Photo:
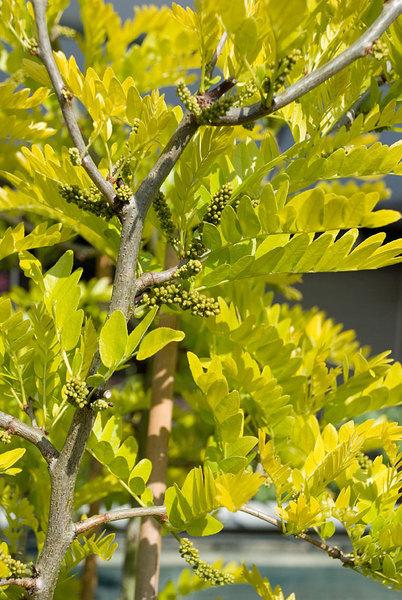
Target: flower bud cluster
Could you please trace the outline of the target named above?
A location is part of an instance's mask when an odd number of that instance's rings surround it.
[[[361,470],[367,472],[370,468],[372,464],[372,460],[364,453],[363,452],[359,452],[356,456],[357,461]]]
[[[66,398],[71,404],[80,408],[85,407],[88,403],[88,399],[87,399],[89,392],[85,382],[76,377],[75,377],[70,380],[66,382],[63,390]]]
[[[248,81],[240,90],[238,94],[236,95],[234,103],[237,106],[241,105],[245,102],[253,97],[257,91],[257,85],[252,81]]]
[[[207,209],[207,211],[203,218],[203,221],[211,223],[214,225],[218,225],[220,223],[222,211],[226,205],[230,200],[233,192],[233,188],[231,184],[225,184],[220,188],[218,192],[214,194]]]
[[[177,241],[176,235],[176,231],[172,220],[172,216],[171,212],[164,195],[162,192],[158,192],[153,201],[153,207],[158,218],[160,226],[166,237],[168,242],[172,245],[175,245]]]
[[[0,443],[6,444],[10,444],[12,440],[12,438],[10,434],[6,431],[4,430],[0,430]]]
[[[0,561],[4,563],[9,570],[12,575],[16,577],[21,577],[28,576],[32,575],[32,566],[15,559],[1,551],[0,552]]]
[[[73,166],[77,166],[81,165],[81,156],[79,151],[78,148],[74,147],[70,147],[68,150],[70,161],[71,162]]]
[[[197,99],[192,95],[188,87],[181,81],[177,86],[177,95],[186,108],[196,116],[200,116],[202,112],[201,108],[198,103]]]
[[[379,60],[383,60],[383,59],[388,57],[389,55],[389,51],[388,46],[380,39],[378,39],[373,43],[372,48],[372,53],[375,59]]]
[[[36,56],[39,54],[39,46],[38,41],[34,38],[29,38],[26,42],[26,46],[27,50],[31,55]]]
[[[139,129],[140,123],[141,122],[139,118],[137,117],[133,119],[132,128],[132,132],[137,133]]]
[[[132,197],[133,193],[130,187],[127,185],[123,183],[116,188],[116,192],[115,201],[116,201],[122,205],[128,203]]]
[[[93,410],[97,412],[101,412],[106,410],[111,407],[111,404],[106,400],[102,398],[100,398],[92,402],[90,406]]]
[[[298,48],[294,49],[287,55],[280,60],[276,69],[273,65],[271,66],[272,70],[278,72],[274,82],[274,92],[278,91],[280,88],[284,86],[286,79],[289,75],[297,61],[302,57],[302,51]]]
[[[214,299],[198,292],[184,289],[183,285],[178,282],[153,287],[149,292],[143,295],[143,301],[147,307],[160,306],[163,304],[170,305],[175,305],[181,309],[190,311],[194,315],[204,317],[216,316],[220,312],[219,303]]]
[[[87,192],[87,190],[83,190],[77,185],[72,185],[64,184],[59,186],[60,195],[69,203],[75,204],[80,208],[101,217],[109,219],[116,213],[113,209],[106,201],[103,196],[95,186],[91,186]]]
[[[203,255],[204,254],[206,250],[206,248],[201,239],[197,237],[194,237],[185,253],[185,257],[188,258],[192,259],[196,259]]]
[[[176,273],[177,278],[182,279],[188,279],[195,276],[202,271],[202,264],[200,260],[195,259],[191,259],[179,268]]]
[[[202,111],[198,119],[199,123],[203,124],[207,124],[213,122],[217,120],[221,117],[225,116],[229,109],[236,103],[237,96],[229,96],[223,97],[213,103]]]
[[[225,573],[221,570],[216,568],[204,561],[200,558],[198,549],[196,549],[190,540],[186,538],[182,538],[180,544],[179,551],[181,556],[193,569],[195,574],[201,579],[215,586],[219,585],[234,584],[234,579],[232,575]]]

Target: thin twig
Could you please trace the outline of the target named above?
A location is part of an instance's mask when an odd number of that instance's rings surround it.
[[[23,409],[28,416],[31,422],[32,427],[37,430],[41,430],[37,423],[34,411],[32,398],[28,398],[27,404],[23,406]]]
[[[205,75],[209,80],[212,76],[216,65],[227,39],[227,32],[225,31],[222,35],[220,39],[216,49],[213,55],[211,60],[205,69]]]
[[[91,517],[74,525],[75,535],[81,534],[106,523],[124,519],[147,516],[162,517],[166,520],[166,506],[153,506],[151,507],[122,509],[118,509]],[[347,554],[338,548],[322,542],[305,533],[296,533],[291,535],[310,544],[324,552],[332,558],[340,560],[345,566],[354,567],[355,563],[353,556]],[[272,525],[282,533],[284,533],[283,527],[284,523],[280,520],[265,513],[245,505],[239,511],[248,514]]]
[[[374,43],[382,34],[402,13],[402,0],[390,0],[384,4],[382,12],[362,36],[355,41],[352,45],[339,55],[321,67],[307,75],[273,98],[270,106],[265,106],[260,103],[256,103],[250,106],[230,109],[225,116],[221,117],[211,124],[219,126],[226,125],[236,125],[250,122],[273,113],[308,93],[358,59],[364,57],[369,54]]]
[[[12,585],[22,587],[28,590],[34,590],[37,586],[37,580],[34,578],[23,577],[25,578],[0,578],[0,587],[3,587]]]
[[[156,517],[164,516],[166,513],[166,508],[163,506],[153,506],[149,507],[140,507],[124,509],[118,509],[94,516],[79,522],[74,525],[74,531],[76,536],[99,526],[110,522],[138,517],[152,516]]]
[[[330,131],[331,134],[335,133],[343,127],[350,128],[356,118],[360,113],[362,108],[365,103],[369,98],[371,93],[371,89],[368,89],[363,93],[347,111],[340,118],[333,126]],[[377,80],[377,85],[380,87],[387,83],[385,76],[380,76]]]
[[[137,279],[136,290],[136,299],[140,293],[147,288],[152,287],[156,285],[160,285],[174,278],[178,270],[186,261],[182,262],[172,268],[161,271],[149,272],[144,273]]]
[[[46,436],[40,429],[33,427],[24,423],[17,418],[13,416],[0,411],[0,427],[12,435],[16,435],[35,445],[40,451],[50,466],[59,455],[59,453]]]
[[[90,155],[88,154],[87,147],[77,121],[72,104],[71,92],[67,89],[54,58],[48,31],[47,27],[46,12],[47,0],[33,0],[33,5],[38,33],[39,49],[39,55],[46,68],[61,108],[66,125],[74,144],[80,153],[82,166],[83,166],[91,179],[104,196],[109,203],[113,206],[116,193],[111,183],[105,180]]]
[[[323,551],[332,558],[338,559],[346,566],[353,567],[355,564],[353,557],[345,553],[338,548],[327,544],[305,533],[297,533],[292,535],[297,538],[305,541]],[[264,521],[274,526],[283,533],[283,523],[281,520],[247,506],[243,506],[240,510],[245,513]]]

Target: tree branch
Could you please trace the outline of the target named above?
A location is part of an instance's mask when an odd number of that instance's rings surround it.
[[[34,578],[25,577],[23,578],[0,578],[0,587],[3,587],[13,585],[17,586],[22,587],[28,590],[34,590],[37,586],[37,580]]]
[[[227,125],[233,126],[250,122],[273,113],[308,93],[349,65],[356,60],[369,54],[373,44],[382,34],[402,13],[402,0],[388,0],[384,5],[382,12],[379,16],[358,40],[338,56],[319,68],[307,75],[273,98],[272,102],[268,107],[258,103],[249,106],[230,109],[226,115],[209,124],[218,126]]]
[[[345,566],[354,567],[355,563],[353,557],[345,553],[338,548],[327,544],[321,541],[316,539],[309,535],[304,533],[297,534],[291,534],[297,538],[303,540],[323,551],[332,558],[340,560]],[[283,523],[282,521],[264,513],[247,506],[243,506],[240,511],[255,517],[268,523],[274,526],[283,532]]]
[[[212,76],[216,65],[227,39],[227,32],[225,31],[222,35],[219,41],[216,49],[209,64],[206,67],[205,72],[205,76],[210,79]]]
[[[118,509],[94,516],[83,521],[76,523],[74,527],[76,535],[86,532],[103,524],[110,522],[129,518],[149,516],[160,517],[166,521],[166,506],[153,506],[151,507],[122,509]],[[322,542],[305,533],[291,534],[291,535],[312,545],[324,552],[330,557],[341,561],[343,565],[350,567],[356,567],[353,556],[347,554],[338,548]],[[276,527],[283,534],[283,522],[279,519],[245,505],[239,511],[253,516]]]
[[[150,507],[139,507],[124,509],[118,509],[101,514],[93,516],[82,521],[75,523],[74,528],[74,535],[76,536],[98,527],[107,523],[130,518],[151,516],[158,517],[166,515],[166,508],[163,506],[152,506]]]
[[[137,283],[135,278],[138,253],[141,242],[141,238],[146,216],[153,199],[166,178],[179,158],[199,126],[192,114],[186,114],[150,172],[140,185],[135,195],[122,210],[123,222],[121,244],[115,275],[114,286],[115,292],[112,297],[110,309],[112,311],[119,309],[125,314],[130,315]]]
[[[104,179],[90,155],[88,154],[87,147],[77,121],[72,105],[72,99],[69,91],[66,87],[54,58],[47,26],[46,13],[47,0],[32,0],[34,9],[36,23],[38,32],[39,52],[40,57],[45,66],[51,81],[62,111],[63,117],[71,138],[74,144],[80,153],[82,165],[85,169],[91,179],[104,196],[109,203],[113,206],[116,193],[112,185]]]
[[[0,411],[0,427],[12,435],[16,435],[33,444],[38,448],[50,466],[58,457],[59,453],[43,432],[39,429],[26,424],[17,418]]]
[[[185,260],[171,268],[161,271],[157,271],[147,272],[143,274],[137,279],[136,286],[136,294],[137,296],[143,291],[147,288],[157,285],[160,285],[170,280],[175,277],[175,275],[180,267],[188,261]]]
[[[367,89],[354,103],[339,119],[333,126],[330,131],[331,134],[333,134],[343,127],[350,128],[356,118],[360,113],[362,108],[366,101],[370,98],[371,90]],[[380,76],[377,80],[377,84],[379,87],[384,86],[387,82],[385,76]]]

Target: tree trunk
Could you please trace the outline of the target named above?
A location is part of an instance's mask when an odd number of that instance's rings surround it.
[[[166,488],[166,476],[168,460],[168,446],[172,420],[174,383],[177,360],[177,343],[171,343],[156,354],[153,360],[151,406],[149,416],[146,450],[146,457],[151,460],[153,466],[149,486],[153,493],[156,505],[162,505]],[[161,540],[161,526],[153,517],[143,518],[141,525],[137,564],[137,574],[135,594],[135,600],[147,600],[156,599],[158,592],[160,564]],[[162,314],[159,325],[176,329],[178,324],[178,317],[171,314]],[[177,262],[172,250],[168,249],[165,262],[167,269]]]

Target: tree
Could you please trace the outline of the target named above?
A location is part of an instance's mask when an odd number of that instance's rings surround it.
[[[401,509],[397,507],[401,482],[400,427],[385,416],[370,419],[368,414],[401,403],[402,368],[385,353],[376,356],[321,312],[274,302],[275,292],[295,301],[300,274],[311,272],[374,269],[402,262],[402,240],[387,241],[383,232],[359,238],[359,231],[386,226],[399,218],[397,211],[374,208],[388,193],[379,176],[401,172],[402,143],[387,146],[377,140],[378,131],[397,128],[401,120],[402,0],[374,1],[198,1],[195,10],[178,6],[136,8],[134,18],[123,23],[110,5],[100,0],[81,2],[82,34],[60,25],[65,0],[1,0],[2,64],[8,78],[0,84],[3,186],[0,190],[0,208],[7,220],[23,215],[25,222],[5,229],[0,244],[0,259],[18,254],[19,268],[29,282],[29,290],[16,289],[0,300],[1,442],[11,446],[0,454],[2,504],[8,519],[0,549],[1,596],[11,598],[27,593],[37,600],[63,597],[75,587],[70,571],[89,554],[109,558],[115,549],[114,535],[95,531],[99,526],[124,518],[147,517],[141,528],[136,599],[157,597],[161,528],[177,537],[179,553],[193,569],[159,595],[170,598],[196,587],[246,581],[265,599],[284,597],[252,567],[205,563],[186,536],[214,535],[223,528],[215,512],[221,507],[246,512],[315,547],[356,571],[398,588],[401,584]],[[108,298],[108,281],[82,283],[71,251],[83,242],[116,263],[107,316],[99,304]],[[257,512],[246,504],[265,485],[271,486],[278,505],[277,518]],[[350,555],[331,545],[334,516],[343,524],[353,546]],[[74,38],[84,54],[85,69],[59,49],[63,36]],[[27,528],[35,534],[38,552],[32,564],[21,561]],[[275,133],[286,123],[294,142],[285,152],[279,149]],[[81,506],[100,501],[110,510],[79,519]],[[160,89],[176,85],[181,105],[169,105]],[[150,413],[147,442],[132,417]],[[87,482],[90,456],[101,471]],[[132,372],[144,360],[152,377]],[[114,385],[122,368],[130,374],[125,384]],[[117,508],[129,500],[133,508]],[[173,391],[181,401],[173,406]]]

